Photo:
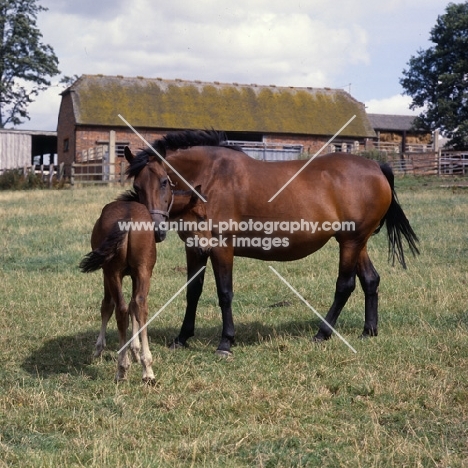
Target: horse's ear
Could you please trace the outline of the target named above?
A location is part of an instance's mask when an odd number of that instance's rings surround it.
[[[199,185],[195,187],[196,193],[195,191],[192,190],[191,196],[189,204],[192,206],[193,206],[198,202],[199,198],[199,197],[196,192],[201,193],[201,185]]]
[[[134,156],[131,151],[129,147],[127,146],[125,146],[124,150],[124,154],[126,159],[130,164],[134,158]]]

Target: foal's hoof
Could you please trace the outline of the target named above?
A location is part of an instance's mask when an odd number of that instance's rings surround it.
[[[216,355],[222,358],[226,358],[233,357],[233,353],[232,352],[227,350],[223,350],[217,349],[215,352]]]
[[[158,383],[157,382],[156,378],[152,377],[153,378],[144,377],[143,379],[142,377],[142,382],[146,385],[150,386],[154,386]]]

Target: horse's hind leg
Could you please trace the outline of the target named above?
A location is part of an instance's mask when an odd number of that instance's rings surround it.
[[[112,315],[115,305],[113,300],[107,283],[107,279],[104,274],[104,297],[101,303],[101,327],[100,331],[95,347],[95,352],[94,356],[95,358],[99,357],[102,353],[106,346],[106,331],[108,322]]]
[[[380,278],[372,263],[369,258],[366,247],[360,252],[357,268],[357,274],[365,295],[365,323],[362,337],[377,336],[378,320],[378,289]]]
[[[340,243],[340,250],[339,273],[336,283],[334,301],[325,318],[319,326],[319,330],[314,337],[314,341],[320,341],[327,340],[333,332],[332,327],[334,328],[338,318],[349,297],[355,288],[355,280],[357,268],[357,261],[361,248],[356,248],[355,243]]]
[[[125,346],[127,341],[127,332],[129,323],[128,310],[123,296],[122,287],[122,278],[120,273],[114,273],[110,275],[108,283],[110,292],[115,303],[115,311],[119,337],[119,347],[120,351],[118,357],[117,373],[115,378],[116,382],[126,379],[128,370],[130,366],[130,360],[127,351],[129,346]]]
[[[151,271],[138,272],[133,279],[133,292],[131,301],[129,307],[129,312],[132,318],[133,340],[131,344],[132,353],[140,353],[140,338],[141,340],[141,349],[140,360],[143,370],[142,380],[147,383],[155,383],[155,377],[152,367],[153,359],[150,351],[146,326],[148,314],[148,302],[147,300],[149,291],[151,272]],[[134,342],[138,347],[133,348]]]

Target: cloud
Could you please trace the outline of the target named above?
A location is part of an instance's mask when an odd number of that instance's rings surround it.
[[[107,1],[102,8],[102,16],[89,17],[90,1],[78,15],[76,8],[57,0],[48,0],[52,5],[60,5],[42,14],[41,20],[49,42],[59,58],[62,71],[68,75],[92,73],[156,76],[214,81],[234,81],[250,83],[307,86],[329,86],[336,71],[351,64],[368,63],[369,55],[367,50],[368,40],[365,30],[357,24],[338,20],[331,24],[324,19],[319,7],[325,2],[319,1],[305,2],[309,8],[288,9],[284,2],[248,2],[241,0],[233,5],[212,0],[162,2],[157,8],[148,0],[137,0],[117,5],[116,9],[120,14],[108,19]]]
[[[409,109],[411,102],[411,97],[402,95],[396,95],[388,98],[378,99],[373,99],[365,102],[366,110],[369,113],[385,114],[402,115],[418,115],[419,111],[414,111]]]
[[[61,14],[94,18],[99,17],[102,19],[107,19],[119,15],[121,11],[120,7],[125,4],[124,0],[81,0],[77,2],[71,2],[68,0],[41,0],[41,5],[45,7],[50,11]]]
[[[32,121],[26,120],[21,127],[22,128],[30,130],[42,130],[55,131],[57,127],[57,122],[61,99],[60,93],[64,90],[63,86],[57,84],[40,93],[32,104],[29,104],[28,111]]]

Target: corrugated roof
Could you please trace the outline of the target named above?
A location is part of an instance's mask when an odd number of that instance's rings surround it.
[[[413,130],[413,123],[415,119],[415,116],[403,115],[370,114],[369,114],[368,116],[372,126],[375,130],[398,131],[409,131]]]
[[[87,125],[122,126],[118,113],[134,126],[165,129],[201,129],[214,128],[227,131],[328,135],[332,135],[354,115],[356,119],[343,131],[342,136],[355,137],[373,137],[375,134],[363,106],[343,90],[331,89],[245,85],[176,80],[165,80],[158,78],[131,78],[118,76],[82,75],[65,93],[72,93],[76,124]]]

